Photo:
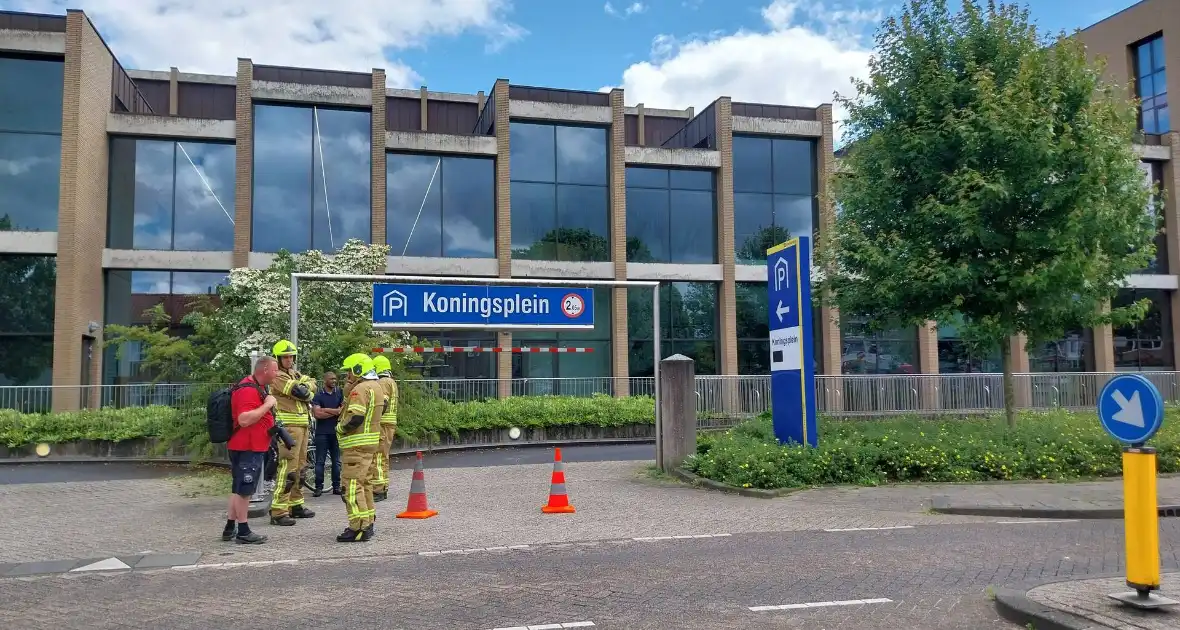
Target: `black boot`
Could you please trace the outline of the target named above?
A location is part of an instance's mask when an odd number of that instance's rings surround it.
[[[236,536],[237,528],[236,523],[228,523],[223,530],[222,536],[222,540],[227,542],[232,540]]]
[[[296,524],[296,522],[291,516],[285,515],[280,516],[270,516],[270,524],[280,526],[292,526]]]
[[[363,531],[359,532],[349,528],[345,528],[336,538],[337,542],[347,543],[356,542],[361,542],[365,540]]]
[[[370,540],[375,537],[375,524],[370,524],[364,531],[363,529],[361,540],[366,541]]]
[[[374,492],[374,502],[379,502],[383,501],[387,499],[388,495],[387,491],[380,492]]]
[[[312,496],[314,497],[318,497],[322,496],[323,492],[322,488],[317,488],[313,491]]]
[[[302,504],[291,508],[291,516],[296,519],[307,519],[315,516],[315,512],[306,508]]]

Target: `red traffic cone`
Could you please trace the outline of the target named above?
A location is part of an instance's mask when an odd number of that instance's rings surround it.
[[[406,510],[396,515],[397,518],[418,519],[424,519],[436,516],[438,512],[428,508],[424,475],[423,454],[419,451],[416,455],[416,461],[409,493],[408,504]]]
[[[560,513],[575,513],[575,508],[569,503],[565,485],[564,464],[561,458],[561,451],[559,447],[555,451],[554,467],[551,477],[551,487],[548,504],[542,507],[542,512],[547,514]]]

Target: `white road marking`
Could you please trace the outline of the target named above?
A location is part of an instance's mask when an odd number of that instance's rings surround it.
[[[876,598],[874,599],[831,601],[807,603],[763,606],[757,606],[749,607],[749,611],[758,612],[804,609],[826,607],[856,605],[883,603],[889,603],[893,600],[886,598]]]
[[[432,551],[422,551],[416,553],[420,556],[461,555],[467,555],[473,553],[528,549],[530,545],[514,545],[510,546],[499,546],[484,548],[474,548],[460,549]]]
[[[495,628],[491,630],[560,630],[572,628],[593,627],[595,624],[591,621],[579,621],[577,622],[556,623],[522,626],[517,626]]]
[[[1078,522],[1078,519],[1022,519],[1024,520],[1001,521],[997,521],[996,524],[1030,524],[1053,523],[1059,523]]]
[[[899,530],[900,529],[911,529],[915,527],[911,525],[902,525],[900,526],[868,527],[854,528],[841,528],[825,529],[824,532],[842,532],[865,531]]]
[[[716,538],[721,537],[728,537],[732,535],[728,533],[720,533],[716,534],[683,535],[669,536],[641,537],[635,537],[630,540],[644,542],[655,541],[689,539]]]

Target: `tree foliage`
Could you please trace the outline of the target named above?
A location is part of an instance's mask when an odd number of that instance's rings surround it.
[[[858,94],[837,100],[849,110],[845,140],[851,149],[833,186],[841,211],[818,256],[825,269],[827,296],[845,312],[866,315],[871,324],[949,322],[961,313],[963,337],[1000,346],[1005,365],[1006,405],[1012,417],[1010,337],[1023,332],[1031,344],[1060,337],[1066,328],[1140,319],[1147,304],[1103,313],[1100,307],[1116,294],[1124,277],[1145,267],[1154,253],[1153,239],[1158,229],[1154,214],[1146,211],[1152,201],[1131,145],[1138,121],[1126,87],[1103,82],[1101,64],[1090,65],[1082,42],[1061,34],[1052,41],[1040,35],[1023,8],[965,0],[959,13],[950,14],[946,0],[912,0],[899,19],[890,19],[880,28],[868,80],[854,82]]]
[[[33,358],[45,355],[53,333],[54,307],[56,284],[56,262],[53,256],[23,255],[0,255],[0,304],[0,331],[7,335],[0,345],[0,375],[15,385],[27,384],[39,378],[45,370],[43,362]],[[0,215],[0,231],[10,231],[12,227],[11,217]]]
[[[173,324],[159,307],[151,314],[151,324],[142,326],[107,326],[107,343],[115,345],[122,354],[134,343],[141,354],[141,365],[156,374],[156,380],[222,383],[235,381],[249,370],[249,354],[255,350],[268,353],[275,342],[290,337],[291,274],[296,272],[334,274],[381,275],[385,273],[388,245],[369,246],[354,238],[331,257],[317,250],[299,254],[280,252],[266,269],[237,268],[230,272],[229,285],[218,288],[218,305],[204,295],[195,301],[182,323],[194,331],[186,337],[176,337]],[[339,368],[342,359],[353,352],[370,352],[372,348],[408,345],[413,339],[404,333],[378,334],[371,330],[372,283],[338,281],[304,281],[300,283],[298,345],[300,350],[299,365],[301,371],[315,375]],[[413,356],[399,354],[390,356],[398,371]]]

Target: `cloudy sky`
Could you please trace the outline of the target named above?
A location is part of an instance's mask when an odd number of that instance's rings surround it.
[[[391,85],[470,93],[488,89],[498,76],[519,84],[595,90],[610,86],[624,86],[628,104],[643,102],[652,107],[702,107],[721,94],[740,100],[811,106],[832,100],[833,91],[847,92],[850,76],[864,74],[872,32],[882,17],[897,9],[897,0],[418,0],[19,0],[0,0],[0,8],[62,14],[66,7],[85,9],[126,67],[233,74],[237,57],[250,57],[257,63],[366,71],[374,67],[386,67]],[[1133,4],[1135,0],[1027,0],[1039,25],[1050,30],[1082,28]]]

